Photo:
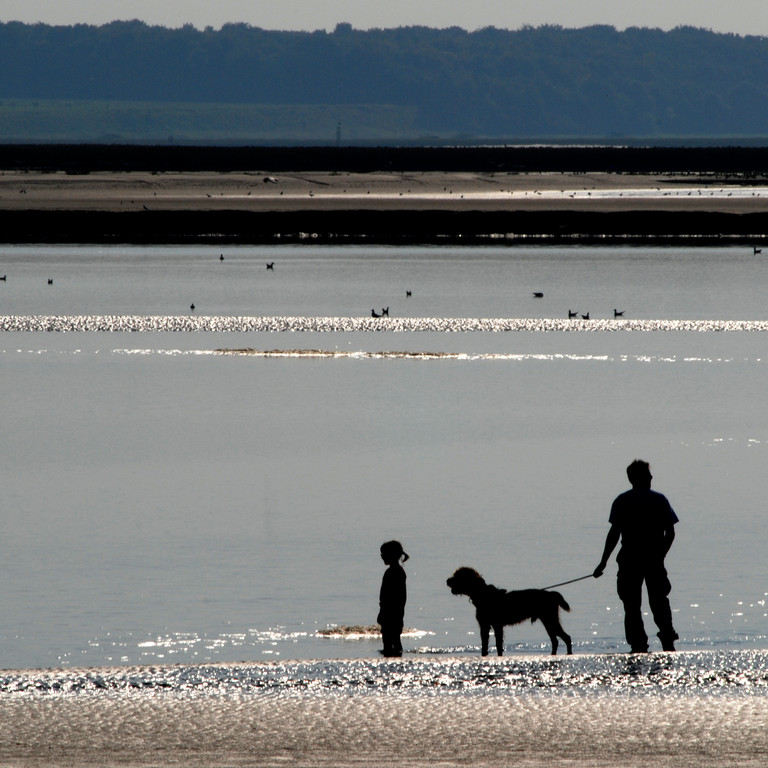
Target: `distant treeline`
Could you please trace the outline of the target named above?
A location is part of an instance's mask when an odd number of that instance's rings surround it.
[[[58,27],[17,23],[0,23],[0,140],[73,140],[84,139],[188,141],[264,140],[350,142],[393,138],[429,140],[499,138],[512,140],[557,139],[619,141],[623,138],[768,137],[768,38],[727,35],[694,28],[617,30],[603,25],[574,30],[551,26],[508,31],[489,28],[473,32],[418,27],[360,31],[342,23],[332,33],[268,31],[240,24],[211,29],[151,27],[136,21],[97,26]]]

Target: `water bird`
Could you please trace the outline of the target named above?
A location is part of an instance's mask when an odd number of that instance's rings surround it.
[[[412,296],[412,291],[410,290],[406,290],[406,297],[408,297]],[[3,279],[5,279],[4,276]]]
[[[0,276],[0,281],[6,281],[7,279],[7,275],[4,274],[3,276]]]
[[[220,261],[224,262],[224,257],[222,253],[220,256]]]
[[[578,312],[577,311],[573,311],[569,309],[568,312],[568,318],[571,319],[576,318],[578,314]]]
[[[382,308],[381,315],[382,316],[389,316],[389,307],[385,307],[387,308]]]
[[[49,278],[47,282],[48,285],[53,285],[53,279]]]
[[[195,305],[193,302],[190,306],[190,309],[193,313],[195,309]]]
[[[536,298],[542,298],[544,294],[542,293],[544,292],[533,292],[533,296]]]
[[[271,270],[275,269],[274,268],[274,261],[266,263],[266,269]]]
[[[614,311],[614,318],[623,316],[624,314],[624,310],[620,311],[614,308],[613,313]]]
[[[581,318],[585,320],[589,320],[590,319],[590,315],[588,311],[586,314],[582,314],[581,317]]]
[[[375,318],[378,318],[382,316],[376,312],[375,309],[372,309],[371,312],[371,316]]]

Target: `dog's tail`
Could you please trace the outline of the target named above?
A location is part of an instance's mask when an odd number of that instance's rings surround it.
[[[570,606],[560,593],[555,591],[543,590],[543,591],[554,604],[556,606],[555,610],[561,608],[569,612],[571,610]],[[547,613],[552,610],[550,608],[540,611],[534,612],[531,616],[531,623],[541,619],[540,613],[543,612]],[[549,606],[553,605],[549,602]]]
[[[551,594],[555,597],[558,605],[563,609],[569,613],[571,609],[570,606],[567,602],[559,592],[552,592]]]

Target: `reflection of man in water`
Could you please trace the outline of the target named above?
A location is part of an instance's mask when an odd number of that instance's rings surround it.
[[[603,555],[593,575],[597,579],[604,572],[607,561],[621,538],[621,548],[618,555],[617,591],[625,609],[625,636],[633,652],[648,652],[648,638],[644,628],[641,610],[643,581],[646,585],[650,608],[659,631],[658,635],[664,651],[675,651],[674,642],[678,637],[673,627],[668,597],[671,587],[664,565],[664,559],[675,537],[674,525],[679,521],[665,496],[650,489],[652,477],[648,462],[636,460],[626,468],[632,489],[618,496],[613,503],[609,519],[611,526],[606,539]]]

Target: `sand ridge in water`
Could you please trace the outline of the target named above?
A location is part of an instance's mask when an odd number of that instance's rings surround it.
[[[619,332],[659,332],[682,331],[705,332],[768,332],[768,321],[746,320],[669,320],[593,319],[479,318],[396,318],[348,317],[186,316],[79,315],[75,316],[38,315],[32,316],[0,316],[0,332],[271,332],[275,331],[314,332],[500,332],[514,331],[535,332]]]
[[[765,185],[756,180],[749,184],[738,174],[732,177],[709,174],[570,172],[383,172],[247,172],[92,172],[86,175],[5,170],[0,176],[0,210],[99,210],[106,211],[155,210],[186,210],[199,211],[234,209],[249,211],[418,208],[465,209],[481,207],[485,209],[554,209],[629,210],[652,205],[658,209],[763,211],[768,205]]]

